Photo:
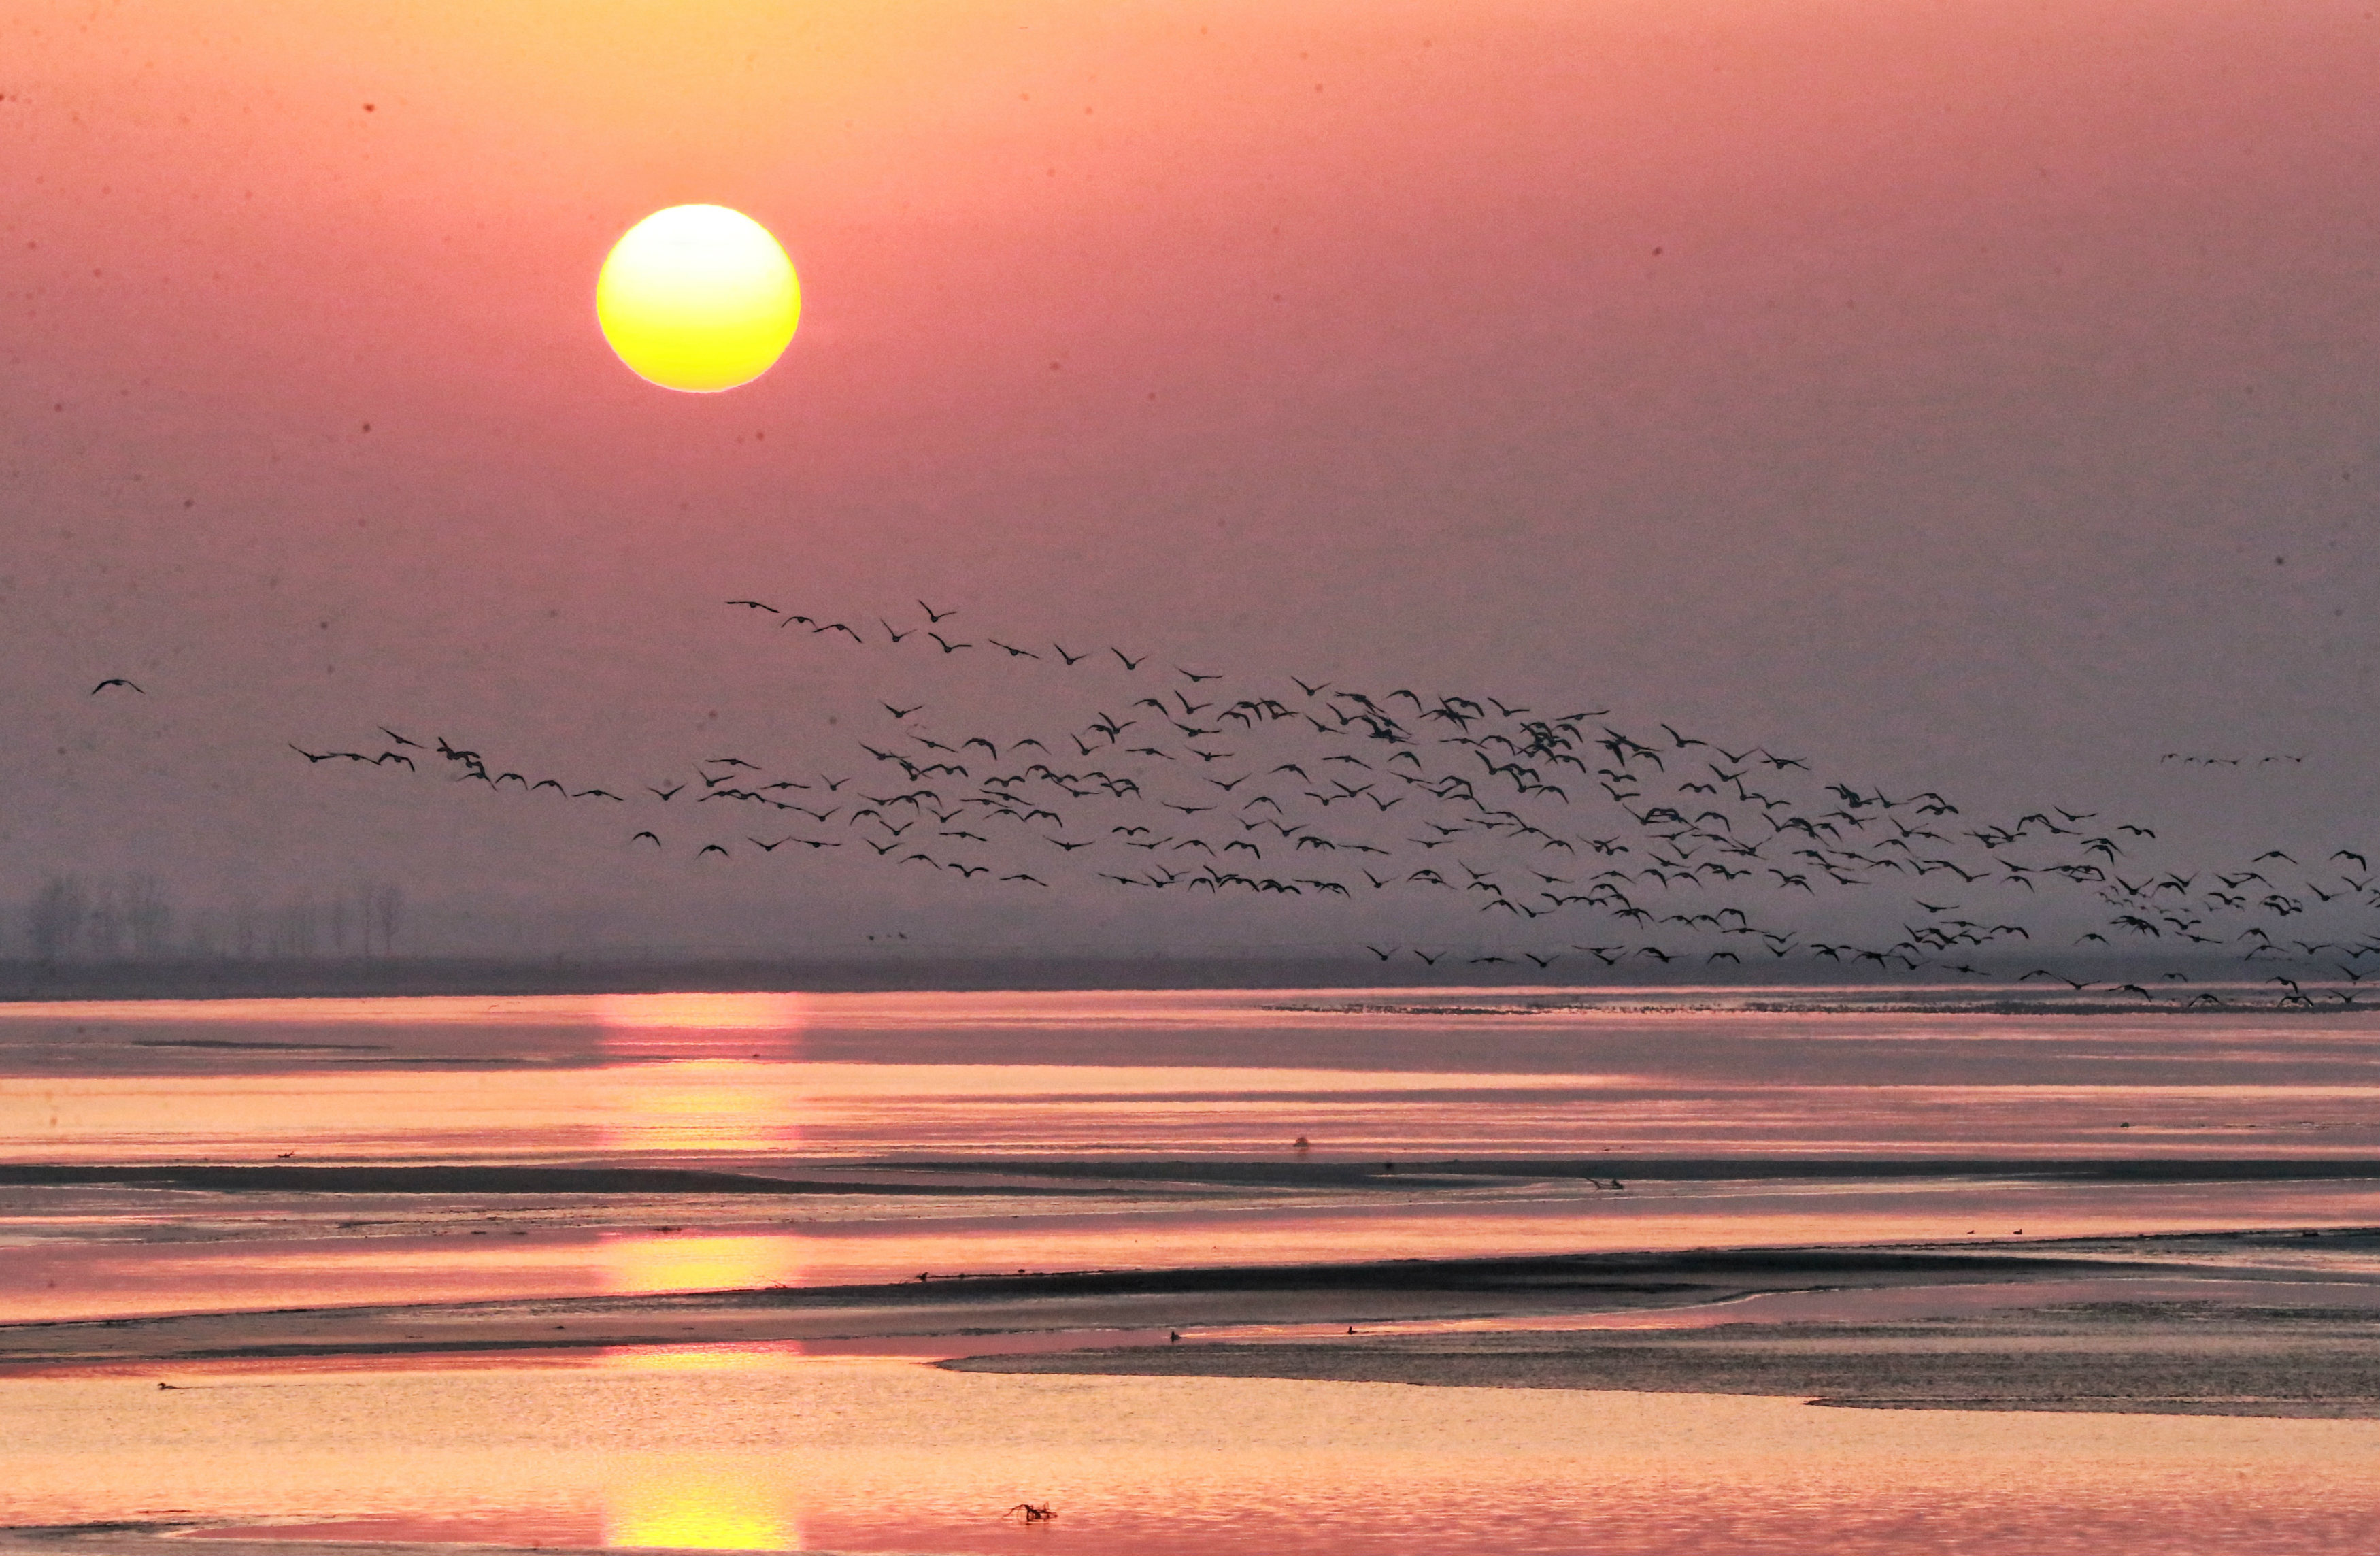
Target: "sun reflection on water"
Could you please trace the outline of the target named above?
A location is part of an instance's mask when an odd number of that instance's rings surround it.
[[[600,1047],[614,1057],[747,1058],[790,1059],[798,1057],[802,1035],[815,1019],[815,1000],[806,995],[778,993],[689,993],[604,995],[593,999],[589,1012],[600,1032]]]
[[[668,1061],[638,1070],[615,1094],[614,1109],[599,1132],[605,1147],[623,1150],[740,1154],[799,1149],[807,1108],[783,1064],[799,1058],[802,1032],[811,1018],[811,1000],[800,995],[756,993],[672,993],[600,997],[592,1003],[601,1048],[610,1058]]]
[[[802,1268],[800,1241],[785,1235],[629,1235],[604,1239],[599,1247],[604,1289],[620,1294],[742,1290],[796,1282]]]
[[[604,1487],[604,1544],[617,1548],[717,1550],[789,1550],[802,1544],[793,1494],[766,1465],[691,1453],[636,1458],[620,1463]]]
[[[799,1150],[806,1117],[813,1112],[798,1085],[788,1084],[787,1067],[728,1060],[700,1059],[673,1062],[646,1068],[613,1084],[607,1115],[596,1132],[603,1147],[619,1151],[741,1155]]]

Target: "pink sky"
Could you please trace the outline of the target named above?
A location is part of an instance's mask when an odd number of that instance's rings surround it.
[[[2319,833],[2369,811],[2375,208],[2380,26],[2361,5],[1654,4],[992,6],[52,5],[0,16],[0,510],[8,525],[0,683],[18,717],[0,848],[7,871],[159,869],[190,899],[374,873],[527,916],[599,890],[710,935],[745,907],[433,803],[315,784],[283,747],[388,722],[656,772],[685,741],[873,700],[877,687],[834,663],[757,659],[716,602],[747,592],[865,616],[927,596],[1025,636],[1137,641],[1184,662],[1563,696],[1819,751],[1877,781],[2149,805],[2216,830]],[[804,327],[771,375],[721,396],[667,395],[622,371],[593,326],[591,282],[609,243],[651,209],[694,200],[735,205],[772,227],[802,268]],[[2170,749],[2309,754],[2288,775],[2180,780],[2155,760]],[[119,673],[150,687],[140,705],[84,694]],[[905,886],[884,900],[960,933]]]

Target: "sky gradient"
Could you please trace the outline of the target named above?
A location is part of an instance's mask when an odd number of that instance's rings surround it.
[[[720,602],[750,594],[832,619],[953,607],[977,630],[1148,649],[1168,663],[1559,700],[1803,753],[1891,787],[2131,809],[2208,846],[2355,843],[2373,799],[2373,524],[2380,23],[2362,4],[1347,4],[771,6],[46,5],[0,16],[0,681],[18,726],[1,756],[0,898],[58,870],[158,873],[189,907],[397,878],[446,943],[851,943],[865,931],[1128,946],[1171,932],[1088,897],[1016,913],[886,874],[798,865],[724,881],[456,796],[310,770],[285,746],[341,744],[382,723],[637,783],[683,771],[720,737],[817,758],[905,682],[826,646],[759,641]],[[674,396],[629,375],[594,327],[593,277],[612,242],[653,209],[725,203],[769,225],[802,272],[802,331],[770,375],[723,395]],[[1035,685],[941,665],[918,688],[999,723],[1040,697]],[[1202,939],[1347,938],[1321,918],[1210,918]],[[2168,752],[2305,760],[2230,770],[2161,763]],[[146,696],[88,696],[120,675]]]

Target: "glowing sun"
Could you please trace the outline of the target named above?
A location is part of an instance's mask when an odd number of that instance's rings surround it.
[[[642,377],[663,387],[688,392],[717,392],[748,383],[767,371],[783,352],[795,333],[800,311],[799,282],[783,249],[765,228],[738,212],[714,205],[682,205],[660,211],[636,225],[613,247],[596,283],[596,309],[602,334],[623,361]]]

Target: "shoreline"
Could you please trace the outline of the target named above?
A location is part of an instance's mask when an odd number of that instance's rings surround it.
[[[120,1187],[240,1193],[510,1196],[516,1195],[785,1197],[828,1195],[1076,1197],[1140,1188],[1381,1190],[1405,1194],[1488,1179],[1637,1183],[1923,1181],[1926,1180],[2047,1181],[2104,1185],[2380,1181],[2380,1161],[2369,1157],[1907,1156],[1706,1156],[1423,1157],[1390,1162],[1326,1152],[1312,1160],[1282,1161],[1270,1157],[929,1157],[805,1162],[800,1177],[714,1169],[620,1165],[183,1161],[85,1163],[0,1161],[0,1187]]]
[[[951,1371],[1081,1376],[1184,1377],[1776,1397],[1832,1408],[2228,1416],[2380,1420],[2380,1309],[2291,1308],[2186,1301],[2051,1304],[1950,1319],[1885,1324],[1744,1323],[1682,1331],[1510,1331],[1381,1339],[1354,1334],[1327,1344],[1190,1343],[954,1358],[935,1365]]]
[[[2095,968],[2086,990],[1920,983],[1832,969],[1825,979],[1796,983],[1700,975],[1688,984],[1598,966],[1591,976],[1516,986],[1508,975],[1451,963],[1442,968],[1414,967],[1337,954],[1228,955],[1103,954],[1002,956],[921,951],[905,955],[502,957],[438,955],[269,960],[42,961],[0,957],[0,1007],[18,1003],[322,998],[513,997],[656,994],[1081,993],[1269,993],[1347,996],[1383,992],[1501,995],[1506,1003],[1488,1009],[1404,1008],[1391,1000],[1270,1006],[1288,1013],[1508,1016],[1594,1012],[1598,1006],[1560,1002],[1619,1000],[1610,1014],[1681,1013],[1948,1014],[2098,1015],[2374,1015],[2380,1007],[2352,1003],[2290,1004],[2236,997],[2261,986],[2220,976],[2230,969],[2209,961],[2192,989],[2231,991],[2236,998],[2197,1006],[2115,997],[2122,983],[2168,964],[2113,959]],[[1834,994],[1833,1003],[1811,1003],[1803,995]]]
[[[104,1375],[165,1380],[272,1364],[590,1365],[607,1354],[690,1347],[819,1346],[821,1354],[899,1355],[957,1371],[1239,1378],[1779,1396],[1845,1407],[2380,1416],[2380,1227],[2327,1229],[2311,1263],[2302,1233],[2241,1231],[2025,1243],[1703,1249],[1682,1252],[988,1275],[885,1285],[742,1289],[685,1294],[264,1310],[0,1324],[0,1380]],[[1762,1322],[1754,1299],[1791,1299],[1816,1316]],[[2109,1283],[2165,1293],[2157,1301],[2106,1300]],[[2009,1287],[2010,1305],[1992,1307],[1992,1287]]]

